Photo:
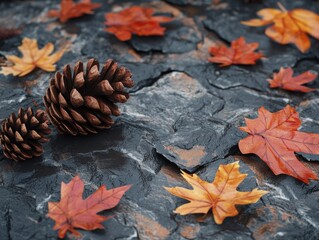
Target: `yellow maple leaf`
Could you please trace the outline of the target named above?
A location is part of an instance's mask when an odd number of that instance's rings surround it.
[[[7,75],[11,74],[15,76],[19,76],[21,77],[26,75],[31,72],[37,67],[49,72],[55,71],[57,66],[53,65],[61,58],[64,52],[64,49],[57,52],[53,54],[51,54],[54,50],[54,46],[51,42],[47,44],[41,49],[38,48],[37,40],[35,39],[24,38],[20,47],[19,45],[19,49],[22,54],[21,58],[14,55],[9,55],[5,57],[14,64],[12,66],[2,67],[1,74]]]
[[[264,8],[256,13],[263,19],[254,19],[247,21],[243,21],[242,24],[254,27],[265,26],[270,24],[274,24],[267,28],[265,32],[266,35],[275,41],[281,44],[287,44],[292,43],[296,45],[301,52],[305,52],[311,47],[311,43],[307,34],[308,34],[319,40],[319,16],[315,13],[308,10],[302,9],[296,9],[289,11],[284,8],[279,2],[278,4],[280,9]]]
[[[216,224],[222,224],[222,223],[226,217],[236,216],[238,212],[235,205],[244,205],[257,202],[262,196],[269,192],[262,190],[254,189],[250,192],[239,192],[236,190],[239,184],[246,178],[247,174],[241,174],[239,171],[239,161],[225,165],[220,165],[216,174],[215,180],[211,183],[203,180],[195,174],[191,175],[182,171],[182,176],[193,188],[192,190],[180,187],[176,187],[170,188],[164,187],[167,191],[176,196],[190,201],[190,202],[179,207],[174,212],[184,215],[195,213],[202,213],[207,214],[211,207]]]

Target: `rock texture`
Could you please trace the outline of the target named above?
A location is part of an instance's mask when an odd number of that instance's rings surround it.
[[[293,45],[282,46],[272,41],[263,34],[263,28],[252,28],[241,25],[239,21],[255,18],[257,10],[267,7],[276,7],[276,0],[247,4],[244,0],[200,1],[181,0],[153,1],[112,1],[94,0],[104,4],[93,15],[75,19],[63,24],[46,17],[47,10],[58,6],[58,1],[46,0],[42,1],[0,1],[0,23],[23,27],[22,34],[0,42],[0,66],[4,55],[18,53],[17,49],[23,37],[36,38],[41,46],[48,42],[54,42],[56,47],[68,45],[68,50],[58,64],[58,71],[66,64],[74,65],[77,60],[86,61],[93,57],[101,61],[111,58],[132,71],[135,85],[130,91],[131,97],[121,110],[123,114],[117,118],[113,127],[94,136],[83,136],[75,137],[60,135],[54,131],[42,157],[25,162],[17,163],[7,159],[0,153],[0,240],[31,240],[57,239],[57,233],[51,229],[55,223],[46,217],[48,201],[59,201],[61,181],[68,181],[77,174],[93,189],[104,183],[111,188],[130,183],[134,185],[114,210],[101,213],[115,217],[104,223],[105,230],[90,232],[81,231],[85,240],[125,239],[319,239],[318,182],[312,181],[308,186],[288,176],[275,176],[258,157],[251,155],[241,155],[237,146],[239,140],[246,135],[236,128],[243,124],[244,117],[255,117],[257,108],[264,106],[271,111],[276,111],[289,104],[296,107],[303,121],[302,130],[319,133],[319,96],[317,92],[303,94],[269,89],[266,79],[282,66],[291,66],[298,73],[308,70],[319,71],[319,41],[313,41],[313,46],[308,54],[300,54]],[[250,174],[241,185],[239,190],[249,190],[256,187],[271,191],[256,204],[240,207],[240,214],[236,217],[226,219],[223,225],[216,225],[210,215],[202,224],[196,221],[197,216],[180,216],[173,213],[174,208],[185,202],[165,192],[163,186],[187,186],[178,173],[180,169],[196,173],[204,179],[212,181],[219,165],[239,160],[241,165],[241,171]],[[177,20],[166,24],[167,34],[162,38],[157,37],[145,38],[134,37],[130,42],[120,42],[113,36],[103,31],[104,13],[129,6],[134,3],[152,7],[174,16]],[[0,75],[0,119],[4,119],[15,109],[36,105],[43,108],[42,97],[52,75],[39,70],[21,79]],[[243,34],[249,41],[258,41],[261,49],[267,57],[253,67],[232,66],[222,69],[207,61],[209,47],[214,43],[228,43]],[[319,13],[319,0],[281,0],[288,9],[302,7]],[[319,156],[298,154],[299,158],[319,175]],[[319,88],[318,78],[310,87]]]

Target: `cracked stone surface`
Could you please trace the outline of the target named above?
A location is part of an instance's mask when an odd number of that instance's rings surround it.
[[[319,41],[314,41],[308,54],[302,54],[292,45],[282,46],[272,41],[264,35],[264,28],[253,28],[241,25],[240,21],[256,18],[256,11],[266,7],[276,7],[276,0],[267,0],[249,4],[242,0],[198,0],[134,1],[135,5],[151,6],[162,14],[176,18],[173,22],[164,24],[167,29],[165,37],[134,37],[129,42],[120,42],[113,36],[103,31],[104,13],[112,11],[117,11],[134,4],[128,0],[110,1],[94,0],[104,4],[93,15],[75,19],[63,24],[45,16],[48,10],[58,6],[58,1],[51,0],[39,1],[0,1],[0,24],[23,28],[22,34],[0,42],[0,57],[10,54],[19,54],[17,49],[24,37],[36,38],[40,46],[52,41],[57,49],[67,44],[68,50],[57,64],[57,70],[61,70],[64,65],[86,60],[93,57],[102,62],[111,57],[132,71],[135,85],[130,91],[131,97],[127,103],[120,106],[123,114],[117,118],[115,126],[97,135],[73,137],[59,134],[54,130],[42,156],[23,162],[14,162],[5,158],[0,150],[0,240],[31,240],[57,239],[57,233],[52,229],[54,222],[46,217],[48,201],[59,201],[61,181],[68,182],[77,174],[86,182],[86,197],[104,183],[109,188],[129,184],[133,185],[116,208],[100,214],[114,217],[103,223],[105,229],[91,232],[81,231],[85,240],[124,239],[275,239],[319,239],[318,182],[314,181],[307,185],[286,175],[275,176],[264,162],[254,155],[242,155],[238,148],[238,141],[246,135],[237,128],[243,125],[245,117],[256,117],[257,108],[264,106],[271,111],[278,111],[288,104],[296,107],[303,122],[301,131],[319,133],[319,92],[303,94],[269,88],[266,80],[281,67],[292,67],[297,74],[309,70],[319,72]],[[257,187],[271,192],[255,204],[238,207],[239,215],[225,220],[222,225],[215,224],[210,214],[203,222],[197,222],[197,215],[179,216],[172,211],[186,201],[168,194],[162,186],[188,186],[180,175],[180,169],[199,174],[205,180],[212,181],[219,165],[240,160],[241,171],[249,175],[238,189],[246,192]],[[0,117],[1,121],[20,107],[37,106],[43,109],[42,96],[53,74],[37,70],[22,78],[0,75]],[[208,49],[214,43],[227,44],[243,34],[248,42],[257,41],[266,57],[253,66],[234,66],[223,68],[208,62]],[[305,8],[319,13],[319,0],[281,0],[288,9]],[[319,175],[319,156],[297,153],[297,157]],[[319,88],[319,79],[308,85],[314,88]]]

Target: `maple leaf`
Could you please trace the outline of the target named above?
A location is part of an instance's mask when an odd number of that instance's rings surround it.
[[[280,68],[280,69],[279,73],[275,73],[273,77],[273,79],[268,79],[271,88],[280,88],[291,91],[296,91],[307,92],[316,91],[316,89],[311,88],[304,86],[301,85],[313,81],[316,77],[317,79],[317,74],[310,71],[307,71],[295,77],[293,77],[293,69],[291,68]]]
[[[75,230],[75,228],[80,228],[86,230],[104,229],[101,223],[110,218],[97,215],[97,213],[114,207],[117,205],[124,194],[132,185],[128,185],[107,190],[105,186],[102,186],[85,200],[82,197],[84,189],[84,184],[80,177],[76,176],[67,184],[62,181],[61,188],[61,198],[60,202],[49,202],[48,205],[49,213],[46,215],[56,222],[53,230],[59,230],[58,237],[63,239],[69,230],[74,236],[80,236],[80,233]]]
[[[230,49],[229,48],[225,46],[220,46],[216,47],[216,46],[211,47],[209,51],[211,55],[213,55],[214,56],[209,58],[209,61],[215,63],[220,63],[220,66],[223,67],[235,64],[250,65],[254,65],[258,59],[262,58],[264,54],[256,52],[255,51],[259,45],[258,43],[246,43],[244,36],[232,41]]]
[[[46,44],[42,49],[38,49],[37,40],[34,39],[24,38],[21,45],[19,49],[22,54],[22,58],[12,55],[5,56],[5,57],[15,65],[12,66],[2,67],[1,73],[5,75],[11,74],[15,76],[19,76],[21,77],[26,75],[32,71],[37,67],[49,72],[55,71],[56,67],[54,64],[63,56],[64,50],[59,51],[51,55],[54,49],[54,45],[51,43]]]
[[[244,205],[257,202],[268,191],[254,189],[250,192],[239,192],[236,190],[239,184],[246,178],[247,174],[241,174],[239,170],[239,161],[225,165],[220,165],[216,174],[214,181],[211,183],[203,180],[195,174],[191,175],[182,171],[182,176],[193,188],[192,190],[180,187],[176,187],[170,188],[164,187],[167,191],[176,196],[188,200],[190,202],[179,207],[174,212],[183,215],[195,213],[202,213],[207,214],[210,209],[212,208],[214,219],[217,224],[222,224],[222,223],[226,217],[236,216],[238,212],[235,205]]]
[[[242,24],[255,27],[261,26],[265,26],[273,23],[273,25],[267,28],[265,32],[266,35],[275,41],[281,44],[287,44],[292,43],[296,45],[298,49],[302,52],[306,52],[310,48],[311,44],[310,40],[307,34],[312,36],[317,39],[319,39],[319,15],[316,14],[308,10],[302,9],[295,9],[288,12],[279,2],[278,4],[280,9],[267,8],[259,11],[256,13],[263,19],[253,19],[249,21],[243,21]]]
[[[162,16],[153,16],[154,12],[152,8],[141,7],[137,6],[134,6],[123,10],[117,13],[109,13],[105,14],[106,24],[108,26],[105,30],[108,32],[113,33],[119,40],[124,41],[130,40],[132,38],[132,34],[135,34],[139,36],[163,36],[166,29],[159,24],[167,22],[174,20],[173,18]]]
[[[259,108],[258,113],[258,118],[254,119],[245,119],[247,127],[240,127],[240,130],[247,132],[249,136],[239,141],[239,148],[242,153],[245,154],[253,153],[259,156],[271,169],[275,175],[282,174],[286,174],[296,178],[306,183],[309,183],[309,179],[317,180],[318,179],[315,173],[308,168],[297,159],[294,152],[302,152],[312,154],[319,154],[319,134],[303,132],[299,132],[298,129],[301,125],[301,121],[295,109],[288,105],[280,111],[273,113],[269,112],[263,107]]]
[[[73,0],[61,0],[60,9],[60,11],[56,10],[51,10],[47,13],[49,17],[54,17],[59,18],[60,22],[64,23],[73,18],[77,18],[86,14],[94,14],[93,10],[100,7],[102,5],[97,3],[92,3],[91,0],[82,0],[82,1],[78,3],[74,3]]]

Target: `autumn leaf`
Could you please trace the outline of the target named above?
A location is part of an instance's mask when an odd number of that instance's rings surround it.
[[[130,40],[132,38],[132,34],[135,34],[139,36],[163,36],[165,32],[165,28],[161,27],[160,23],[165,23],[173,20],[173,18],[162,16],[153,16],[154,12],[152,8],[141,7],[137,6],[134,6],[123,10],[117,13],[109,13],[105,14],[106,24],[108,26],[105,30],[110,33],[113,33],[119,40],[124,41]]]
[[[93,10],[100,7],[102,5],[97,3],[92,3],[91,0],[82,0],[82,1],[78,3],[74,3],[73,0],[61,0],[60,9],[60,11],[56,10],[51,10],[47,13],[49,17],[54,17],[59,18],[60,22],[64,23],[73,18],[77,18],[86,14],[94,14]]]
[[[74,229],[79,228],[86,230],[104,229],[102,223],[109,218],[97,215],[97,213],[114,207],[117,205],[124,194],[131,186],[129,185],[124,186],[107,190],[105,186],[101,186],[100,188],[87,198],[83,200],[82,196],[84,189],[84,184],[80,177],[76,176],[67,184],[62,181],[61,188],[61,198],[60,202],[48,202],[49,213],[46,215],[56,222],[53,230],[59,230],[58,234],[59,238],[64,238],[67,232],[71,232],[74,236],[79,237],[80,233]]]
[[[14,64],[12,66],[2,67],[1,74],[7,75],[12,74],[12,75],[21,77],[26,75],[31,72],[37,67],[42,69],[42,70],[50,72],[55,71],[56,67],[54,64],[63,56],[64,50],[59,51],[51,55],[54,49],[54,45],[51,43],[46,44],[42,49],[38,49],[37,40],[34,39],[24,38],[21,45],[19,49],[22,54],[22,58],[12,55],[5,56],[6,58]]]
[[[220,63],[220,66],[223,67],[235,64],[250,65],[254,65],[258,59],[262,58],[263,57],[262,53],[255,52],[259,45],[258,43],[246,43],[244,37],[241,37],[231,42],[231,48],[229,48],[225,46],[215,46],[211,47],[209,51],[210,53],[213,57],[209,57],[209,61],[215,63]]]
[[[319,154],[319,134],[303,132],[298,131],[298,129],[301,125],[301,121],[295,109],[288,105],[283,109],[274,113],[269,112],[262,106],[258,111],[259,115],[257,119],[245,119],[247,126],[239,128],[250,135],[239,142],[239,148],[242,153],[245,154],[253,153],[259,156],[271,169],[275,175],[282,174],[286,174],[296,178],[306,183],[309,183],[309,179],[317,180],[318,179],[315,173],[308,168],[297,159],[294,152],[302,152],[310,154]]]
[[[261,26],[265,26],[273,23],[273,25],[267,28],[265,32],[266,35],[275,41],[281,44],[287,44],[292,43],[296,45],[298,49],[302,52],[306,52],[310,48],[311,44],[310,40],[307,34],[312,36],[317,39],[319,39],[319,16],[313,12],[303,9],[296,9],[289,11],[284,8],[279,2],[278,4],[280,9],[267,8],[260,10],[257,14],[263,19],[253,19],[249,21],[243,21],[242,23],[246,25],[256,27]]]
[[[273,79],[268,79],[271,88],[280,88],[291,91],[296,91],[307,92],[316,91],[316,89],[311,88],[301,85],[303,84],[311,82],[315,79],[317,78],[317,74],[310,71],[307,71],[297,76],[293,77],[293,69],[291,68],[280,68],[280,69],[279,73],[275,73],[273,77]]]
[[[239,184],[246,178],[247,174],[241,174],[239,170],[239,161],[225,165],[220,165],[217,172],[214,180],[212,183],[202,180],[195,174],[191,175],[182,171],[182,176],[193,188],[192,190],[183,188],[182,187],[164,188],[170,193],[178,197],[183,198],[190,202],[177,208],[174,212],[183,215],[198,213],[202,213],[207,214],[210,209],[212,208],[214,219],[217,224],[222,224],[226,217],[236,216],[238,212],[235,205],[244,205],[257,202],[267,191],[255,189],[250,192],[239,192],[236,190]]]

